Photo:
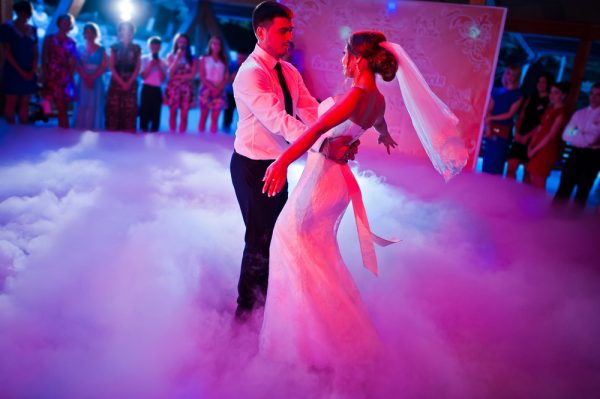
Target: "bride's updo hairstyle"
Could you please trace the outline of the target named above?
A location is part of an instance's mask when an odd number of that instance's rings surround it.
[[[383,33],[374,31],[359,31],[352,34],[349,39],[347,45],[347,49],[351,54],[365,58],[368,62],[369,67],[373,73],[377,73],[381,75],[384,81],[389,81],[393,80],[398,68],[397,60],[393,54],[378,44],[387,40]]]

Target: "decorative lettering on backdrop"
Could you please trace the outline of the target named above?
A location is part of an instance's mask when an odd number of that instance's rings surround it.
[[[319,55],[314,56],[316,57],[312,57],[311,68],[316,71],[327,72],[336,72],[341,73],[342,69],[339,61],[332,61],[323,57]]]
[[[482,15],[475,16],[467,15],[463,12],[459,11],[454,11],[447,14],[450,28],[457,31],[458,35],[456,42],[460,45],[462,54],[466,55],[476,71],[482,69],[485,72],[490,72],[493,61],[489,59],[490,47],[493,46],[492,39],[494,31],[494,25],[493,20],[490,15],[486,13]]]

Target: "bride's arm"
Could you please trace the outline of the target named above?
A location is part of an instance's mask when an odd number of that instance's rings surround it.
[[[386,148],[389,155],[390,153],[390,149],[395,148],[397,144],[390,135],[387,124],[382,113],[382,116],[375,122],[373,126],[379,134],[378,143],[383,144]]]
[[[287,177],[287,170],[288,166],[303,154],[308,151],[321,135],[341,123],[350,118],[357,106],[360,99],[363,94],[362,90],[353,88],[344,98],[333,106],[312,125],[277,158],[268,168],[263,179],[264,183],[262,192],[268,194],[268,196],[273,196],[280,192],[285,184]]]

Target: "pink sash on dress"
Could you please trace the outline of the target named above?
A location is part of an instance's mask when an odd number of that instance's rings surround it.
[[[380,246],[387,246],[401,241],[397,239],[387,240],[371,232],[362,197],[362,193],[354,175],[347,164],[340,167],[347,186],[353,209],[357,228],[362,258],[364,267],[371,271],[377,276],[378,274],[378,268],[376,255],[373,243],[375,243]]]

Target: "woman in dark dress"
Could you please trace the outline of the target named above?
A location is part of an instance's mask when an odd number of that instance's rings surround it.
[[[518,120],[515,126],[515,136],[508,156],[506,177],[516,178],[516,172],[520,164],[525,164],[528,160],[527,151],[527,147],[532,137],[533,130],[540,124],[542,115],[543,115],[549,103],[549,90],[550,86],[553,82],[549,74],[544,73],[538,77],[535,94],[527,97],[523,106]],[[524,175],[524,181],[528,181],[528,176]]]
[[[45,36],[42,52],[42,67],[44,84],[43,93],[44,98],[49,101],[53,100],[57,108],[59,126],[63,128],[69,128],[68,113],[69,104],[74,101],[76,90],[74,80],[74,74],[76,69],[77,55],[77,46],[75,41],[71,38],[67,36],[74,26],[74,19],[72,15],[68,14],[63,14],[57,18],[58,32],[55,34]]]
[[[28,123],[28,115],[30,96],[37,91],[37,81],[36,74],[38,59],[38,39],[35,27],[27,23],[32,15],[32,6],[27,0],[14,3],[13,9],[16,15],[16,19],[0,26],[0,42],[3,48],[6,60],[3,71],[3,90],[6,95],[5,112],[6,121],[10,124],[15,124],[15,115],[18,104],[19,116],[19,123],[24,124]]]
[[[105,109],[106,121],[106,129],[112,131],[124,131],[135,132],[137,119],[137,78],[141,65],[141,50],[140,46],[132,42],[135,31],[135,27],[132,23],[124,22],[119,24],[117,29],[119,42],[111,47],[110,63],[111,78],[107,95],[107,100]]]

